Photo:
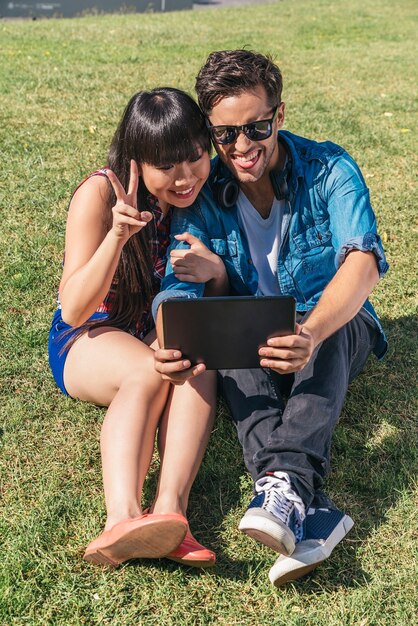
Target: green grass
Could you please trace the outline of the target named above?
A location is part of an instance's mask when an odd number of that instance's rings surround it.
[[[0,544],[0,624],[5,625],[140,625],[299,626],[309,624],[373,626],[412,625],[417,610],[414,565],[416,439],[416,231],[414,192],[416,164],[416,88],[415,53],[416,13],[413,0],[333,0],[285,0],[271,4],[198,12],[94,17],[64,21],[0,22],[0,265],[1,269],[0,328],[0,475],[1,479]],[[391,268],[372,296],[390,339],[390,353],[381,365],[372,360],[351,387],[334,440],[328,492],[356,521],[354,529],[333,555],[313,576],[277,591],[266,577],[275,555],[237,532],[237,524],[250,496],[251,486],[227,411],[220,405],[214,432],[191,498],[190,520],[198,538],[217,551],[219,561],[214,571],[196,572],[165,561],[136,562],[112,572],[94,568],[80,559],[86,544],[100,531],[104,517],[98,442],[103,410],[61,397],[48,370],[46,342],[60,272],[68,194],[85,174],[105,162],[106,149],[125,103],[137,89],[159,85],[179,86],[193,93],[194,77],[210,50],[245,46],[274,54],[284,73],[288,130],[317,139],[330,139],[345,146],[361,165],[368,183]],[[158,468],[156,459],[145,491],[150,497]]]

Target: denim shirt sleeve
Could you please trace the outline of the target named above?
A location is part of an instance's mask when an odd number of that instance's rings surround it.
[[[174,210],[171,226],[170,243],[167,253],[167,261],[165,275],[161,284],[161,289],[154,299],[152,305],[152,314],[155,321],[157,314],[158,308],[162,302],[169,299],[176,298],[194,298],[203,296],[205,283],[189,282],[180,281],[175,275],[170,259],[170,251],[177,249],[186,249],[191,248],[189,244],[185,242],[176,240],[175,235],[187,232],[195,236],[199,239],[209,248],[209,241],[204,222],[196,205],[192,205],[191,207]]]
[[[197,294],[193,292],[189,292],[179,289],[170,289],[168,290],[160,291],[153,300],[152,305],[152,314],[155,323],[157,315],[158,308],[164,301],[175,298],[185,298],[187,299],[196,298]]]
[[[385,274],[389,267],[386,259],[381,240],[377,232],[376,219],[370,203],[369,192],[359,168],[351,157],[344,151],[335,160],[325,180],[321,190],[328,208],[330,219],[330,229],[332,234],[333,246],[336,251],[335,264],[337,269],[341,266],[349,252],[356,250],[371,252],[375,255],[378,270],[381,277]]]

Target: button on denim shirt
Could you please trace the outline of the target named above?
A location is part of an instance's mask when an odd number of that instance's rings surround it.
[[[375,256],[380,277],[384,275],[388,266],[376,225],[376,220],[370,202],[368,190],[358,166],[343,148],[330,142],[320,143],[297,136],[287,131],[279,131],[279,141],[286,145],[291,164],[291,172],[288,179],[289,198],[286,202],[281,227],[281,239],[277,268],[277,278],[281,293],[295,297],[297,312],[304,313],[315,307],[322,293],[350,251],[372,252]],[[212,192],[215,167],[219,168],[220,179],[228,180],[232,175],[216,156],[212,161],[210,176],[194,204],[190,207],[174,209],[169,250],[187,248],[189,244],[173,239],[176,234],[188,232],[200,239],[210,250],[222,258],[228,275],[231,295],[256,295],[258,288],[257,272],[251,260],[248,243],[238,224],[237,207],[222,209],[217,205]],[[205,284],[179,281],[174,275],[172,266],[168,258],[166,275],[161,284],[161,291],[154,300],[153,307],[154,318],[160,303],[171,297],[203,297]],[[374,319],[381,334],[375,348],[376,357],[382,358],[387,350],[387,341],[377,316],[370,302],[366,300],[363,307]]]

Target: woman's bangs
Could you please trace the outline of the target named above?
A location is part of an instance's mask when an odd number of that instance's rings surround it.
[[[206,132],[206,129],[190,127],[185,123],[178,126],[170,125],[170,127],[154,127],[143,137],[141,149],[141,161],[156,167],[172,164],[195,159],[204,151],[210,151],[210,140]]]

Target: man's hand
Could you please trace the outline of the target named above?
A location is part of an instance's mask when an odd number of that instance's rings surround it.
[[[306,366],[310,359],[316,346],[313,336],[309,330],[302,325],[296,324],[295,334],[281,337],[276,337],[272,338],[267,341],[268,346],[259,349],[259,355],[261,356],[260,365],[271,369],[280,374],[286,374],[296,372],[301,370]]]
[[[156,371],[160,373],[163,379],[169,381],[174,384],[179,385],[184,384],[187,380],[196,376],[204,372],[206,368],[204,364],[199,364],[192,367],[190,361],[181,359],[181,351],[161,348],[154,351],[154,364]]]

